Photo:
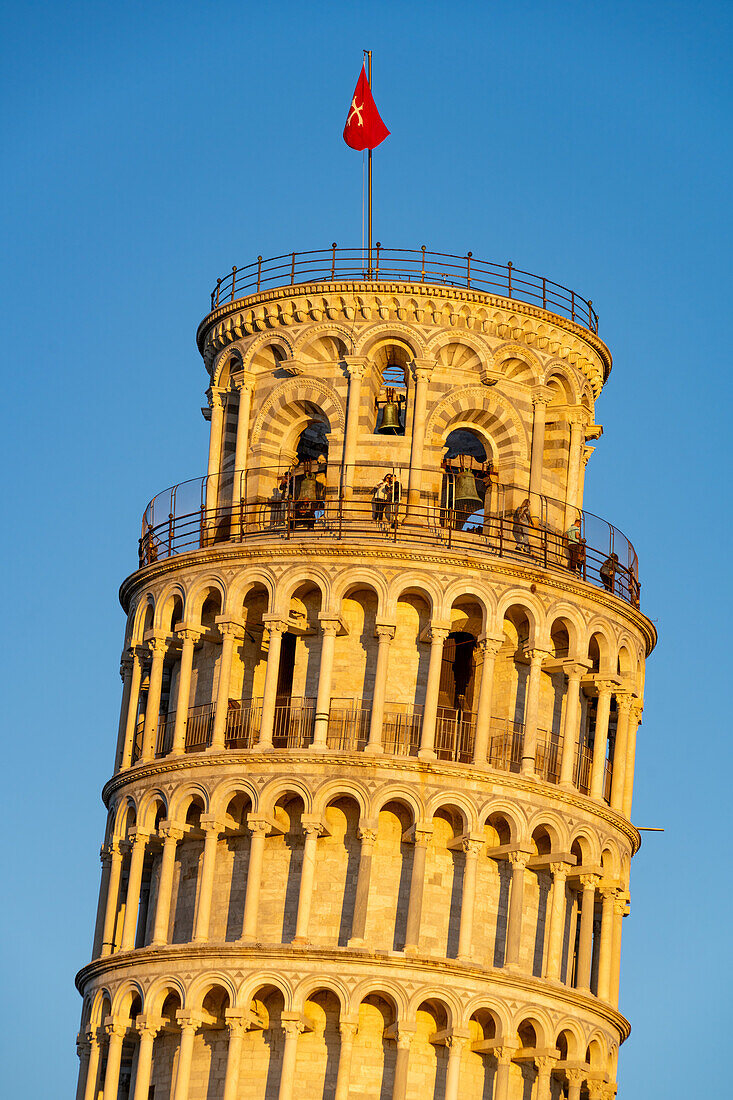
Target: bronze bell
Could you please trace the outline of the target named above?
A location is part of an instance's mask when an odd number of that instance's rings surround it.
[[[483,503],[478,491],[474,474],[470,471],[462,471],[457,474],[455,481],[454,508],[459,511],[469,514],[482,508]]]
[[[378,429],[378,434],[398,434],[402,432],[402,425],[400,421],[400,414],[399,404],[394,401],[388,400],[384,403],[381,423]]]
[[[297,499],[299,502],[316,501],[317,497],[317,483],[315,475],[311,473],[305,473],[299,485]]]

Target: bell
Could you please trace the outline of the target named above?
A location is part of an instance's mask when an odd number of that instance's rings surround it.
[[[462,471],[457,474],[455,482],[454,505],[455,510],[469,514],[482,508],[483,504],[478,492],[474,474],[470,471]]]
[[[400,421],[399,410],[399,406],[397,402],[388,400],[384,403],[381,423],[378,429],[378,434],[398,434],[402,432],[402,425]]]
[[[317,485],[316,476],[311,473],[306,473],[302,478],[298,491],[297,499],[299,502],[306,501],[316,501],[317,497]]]

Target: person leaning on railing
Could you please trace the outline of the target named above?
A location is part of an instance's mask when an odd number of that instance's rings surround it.
[[[573,571],[580,571],[585,561],[585,553],[586,543],[582,536],[581,525],[581,521],[578,517],[568,529],[565,535],[567,547],[569,568]]]
[[[530,533],[538,527],[538,523],[531,514],[530,509],[530,501],[527,497],[515,511],[513,517],[513,536],[518,549],[528,554],[532,552],[530,538]]]
[[[619,564],[619,559],[617,554],[612,552],[605,560],[600,567],[599,574],[602,582],[607,591],[614,592],[616,574]]]

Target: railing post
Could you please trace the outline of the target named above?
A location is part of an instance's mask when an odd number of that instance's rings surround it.
[[[261,277],[262,257],[260,254],[258,257],[258,263],[257,286],[257,292],[261,291],[260,290],[261,282]]]
[[[546,277],[542,277],[543,293],[543,308],[546,308],[547,304],[546,293]]]
[[[170,511],[168,519],[168,557],[172,556],[173,526],[173,513]]]
[[[575,292],[571,290],[571,319],[575,322]]]
[[[589,327],[593,331],[592,307],[592,300],[588,300],[588,305]]]
[[[466,259],[467,259],[467,286],[470,290],[471,282],[471,262],[472,252],[468,251]]]
[[[332,241],[332,254],[331,277],[332,281],[335,277],[336,253],[337,243]]]
[[[422,268],[421,281],[425,283],[425,260],[426,246],[421,246],[422,258]]]
[[[232,269],[232,283],[231,296],[230,301],[233,301],[235,296],[236,279],[237,269],[236,264]]]
[[[507,267],[508,275],[508,297],[511,298],[512,296],[512,269],[513,265],[511,261],[508,261]]]
[[[293,285],[295,280],[294,275],[295,277],[295,252],[293,251],[291,255],[291,285]]]
[[[218,307],[219,303],[220,289],[222,280],[218,277],[217,282],[215,296],[216,294],[215,301],[215,306]]]
[[[376,258],[375,279],[379,279],[379,270],[380,256],[381,242],[377,241],[376,244]]]

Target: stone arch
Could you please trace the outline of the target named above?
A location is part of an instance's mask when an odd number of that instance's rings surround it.
[[[166,813],[168,809],[168,798],[159,787],[145,790],[141,796],[138,811],[138,822],[142,828],[153,828],[155,823],[155,810],[156,806],[162,804]]]
[[[540,601],[523,589],[511,589],[503,594],[496,609],[496,627],[497,633],[502,630],[505,617],[510,610],[515,607],[519,608],[527,618],[529,626],[528,645],[533,648],[544,635],[545,613]]]
[[[343,433],[345,426],[345,416],[342,404],[332,387],[317,379],[302,376],[284,381],[263,402],[252,429],[250,437],[250,448],[259,444],[268,445],[276,451],[280,450],[282,437],[289,424],[293,421],[292,408],[299,405],[320,415],[328,421],[331,432],[337,431]]]
[[[208,573],[205,575],[197,578],[189,591],[185,605],[186,623],[191,626],[200,626],[201,620],[202,608],[212,589],[220,595],[220,606],[222,610],[225,606],[227,591],[227,585],[223,577],[214,573]]]
[[[280,359],[290,359],[295,357],[295,344],[288,335],[281,331],[276,334],[271,332],[265,332],[258,335],[241,351],[242,365],[244,370],[252,370],[253,361],[260,352],[270,347],[277,348],[281,353]],[[278,356],[273,356],[273,360],[277,361]]]
[[[132,822],[137,823],[137,805],[133,795],[127,794],[122,797],[116,807],[114,813],[114,820],[113,835],[115,839],[124,839],[131,824],[130,818],[132,815]]]
[[[547,643],[549,649],[553,628],[557,622],[562,622],[568,634],[570,657],[584,658],[587,651],[586,634],[586,625],[578,610],[564,601],[560,601],[551,605],[545,615],[545,636],[542,641]]]
[[[434,619],[441,604],[442,599],[440,589],[435,581],[419,573],[399,573],[389,586],[387,608],[388,614],[392,615],[396,614],[396,605],[403,595],[417,595],[428,603],[430,618]]]
[[[238,1007],[247,1008],[258,992],[268,988],[273,988],[281,993],[283,998],[285,1011],[291,1011],[293,1003],[293,989],[289,982],[279,973],[268,971],[259,971],[256,976],[249,976],[242,984],[239,989],[237,1003]]]
[[[212,380],[212,387],[227,389],[230,385],[232,374],[242,369],[243,359],[241,348],[236,345],[228,345],[219,354],[215,360],[211,374]]]
[[[608,877],[609,873],[611,878],[615,879],[619,878],[621,869],[621,858],[620,853],[615,843],[611,840],[607,840],[602,843],[600,862],[604,870],[604,877]]]
[[[104,1022],[101,1015],[105,999],[111,1008],[113,998],[111,992],[105,985],[95,990],[92,996],[90,1012],[90,1024],[94,1027],[99,1027]]]
[[[501,366],[511,360],[519,360],[525,367],[524,372],[515,372],[516,378],[509,374],[509,379],[525,385],[533,386],[539,384],[543,374],[542,364],[538,356],[525,345],[511,341],[503,344],[494,350],[489,365],[490,369],[498,373],[504,373]]]
[[[449,347],[454,345],[468,349],[482,365],[491,361],[492,356],[489,344],[479,335],[466,329],[459,332],[439,332],[430,337],[427,343],[426,350],[430,357],[437,356]]]
[[[170,820],[178,822],[185,820],[185,813],[181,815],[182,808],[186,813],[191,802],[195,797],[203,803],[203,813],[209,812],[210,802],[208,789],[201,783],[189,782],[176,790],[175,795],[170,799],[169,814]]]
[[[379,322],[362,331],[360,337],[355,344],[355,354],[373,359],[382,344],[391,343],[400,344],[414,358],[427,357],[427,348],[425,342],[415,328],[398,322]]]
[[[310,996],[322,990],[335,994],[339,1002],[341,1015],[345,1014],[349,1000],[349,992],[346,982],[334,975],[311,975],[298,982],[293,991],[293,1001],[294,1011],[303,1011],[303,1006]]]
[[[527,460],[528,444],[526,431],[518,414],[505,395],[501,397],[481,386],[468,386],[450,393],[438,403],[431,413],[426,426],[426,440],[434,446],[441,446],[445,436],[458,427],[465,427],[480,431],[487,441],[497,463],[511,465]]]
[[[499,815],[505,819],[509,827],[511,835],[511,843],[521,843],[527,840],[527,821],[524,811],[517,805],[502,799],[487,801],[479,810],[477,815],[480,829],[483,829],[491,817]]]
[[[258,809],[263,813],[271,815],[277,802],[284,796],[288,795],[300,798],[304,807],[304,812],[311,813],[313,808],[313,801],[311,792],[306,782],[291,776],[284,778],[279,778],[272,780],[263,787],[259,797]]]
[[[368,792],[363,784],[353,779],[340,778],[327,781],[314,792],[312,800],[314,813],[322,815],[329,804],[341,798],[349,798],[356,802],[359,807],[361,820],[366,820],[369,798]]]
[[[111,1001],[111,1015],[116,1016],[130,1017],[130,1010],[136,997],[140,1000],[141,1012],[145,996],[143,987],[136,979],[127,978],[117,988]]]
[[[532,838],[537,829],[542,828],[546,829],[552,841],[552,852],[561,851],[569,849],[568,828],[561,816],[550,811],[542,809],[537,811],[529,820],[527,824],[528,837]]]
[[[183,621],[185,613],[186,593],[183,584],[177,581],[166,586],[157,597],[153,628],[169,632],[173,624],[169,616],[175,612],[176,600],[180,601],[181,611],[179,621]]]
[[[334,580],[331,596],[334,611],[340,606],[341,600],[347,596],[349,592],[364,588],[374,592],[378,600],[378,617],[384,616],[388,598],[388,590],[386,580],[375,571],[356,567],[350,568],[346,567]]]
[[[308,347],[325,337],[330,337],[342,343],[346,354],[350,354],[354,341],[352,332],[344,326],[333,322],[322,322],[308,327],[297,336],[294,342],[292,358],[303,358],[307,353]],[[337,358],[341,358],[342,352]]]
[[[407,1006],[407,1018],[414,1018],[417,1011],[424,1002],[433,1002],[439,1005],[445,1012],[448,1020],[447,1027],[457,1026],[456,1021],[460,1018],[461,1012],[458,1000],[451,992],[445,989],[439,989],[432,986],[426,986],[419,989],[410,996]]]
[[[258,809],[259,793],[255,783],[242,776],[234,778],[227,778],[221,781],[212,791],[210,797],[211,812],[213,816],[219,818],[224,812],[234,797],[241,794],[246,796],[249,800],[253,811]]]
[[[463,832],[475,832],[478,826],[478,818],[475,805],[467,796],[455,791],[450,792],[446,791],[435,793],[425,806],[425,816],[430,820],[439,810],[456,810],[463,826]]]
[[[144,633],[147,628],[147,624],[153,625],[156,607],[156,600],[154,594],[149,591],[142,595],[139,599],[134,612],[133,623],[131,633],[131,640],[132,644],[139,644],[142,642]]]
[[[600,854],[598,841],[592,830],[586,826],[581,826],[572,832],[570,844],[570,848],[577,844],[583,856],[583,862],[587,862],[596,865],[600,864]]]
[[[352,990],[349,1005],[349,1015],[357,1013],[360,1005],[368,996],[379,996],[391,1003],[397,1021],[404,1021],[407,1017],[407,1001],[404,989],[391,980],[378,976],[365,978]]]
[[[484,590],[474,584],[467,588],[465,580],[455,580],[443,592],[441,605],[439,611],[439,617],[447,622],[450,618],[450,613],[456,603],[460,601],[466,603],[474,602],[481,608],[483,615],[482,631],[488,632],[495,616],[496,610],[496,603],[492,592]]]
[[[544,385],[548,385],[553,378],[558,377],[562,380],[563,388],[568,391],[571,399],[568,404],[579,405],[581,398],[581,390],[576,373],[561,360],[555,359],[546,364],[539,378],[539,382]]]
[[[462,1026],[466,1026],[475,1012],[486,1011],[492,1016],[497,1027],[497,1038],[506,1039],[511,1033],[512,1029],[506,1006],[500,1002],[496,1002],[482,994],[477,994],[464,1006]]]
[[[410,787],[398,785],[392,786],[391,785],[376,792],[371,801],[369,816],[370,820],[376,820],[379,813],[388,803],[395,802],[404,806],[413,814],[413,824],[424,819],[426,814],[424,802]]]
[[[561,1052],[561,1058],[563,1054],[567,1060],[576,1061],[583,1060],[586,1047],[585,1037],[579,1024],[573,1018],[566,1018],[556,1024],[554,1032],[555,1036],[554,1044]]]
[[[533,1005],[530,1010],[526,1005],[516,1010],[512,1025],[512,1030],[522,1042],[521,1030],[524,1024],[528,1024],[534,1029],[537,1047],[543,1048],[549,1046],[548,1036],[552,1034],[552,1024],[548,1015],[537,1005]]]
[[[273,607],[277,582],[275,575],[269,570],[262,568],[248,568],[232,581],[228,588],[223,613],[235,616],[241,614],[243,602],[254,587],[260,586],[265,589],[268,599],[268,609]]]
[[[184,1005],[185,1009],[200,1009],[207,994],[215,987],[222,987],[229,997],[229,1007],[235,1007],[237,989],[230,975],[221,970],[213,970],[198,974],[191,983],[186,992],[186,999]]]
[[[301,587],[309,585],[319,590],[321,599],[321,611],[331,609],[331,579],[326,571],[309,563],[307,566],[299,565],[293,567],[278,579],[274,598],[273,611],[287,620],[290,600]]]
[[[162,1007],[168,995],[173,994],[178,995],[182,1007],[185,1002],[186,988],[183,982],[178,978],[171,975],[166,975],[155,979],[146,992],[144,1002],[144,1013],[160,1017]]]

